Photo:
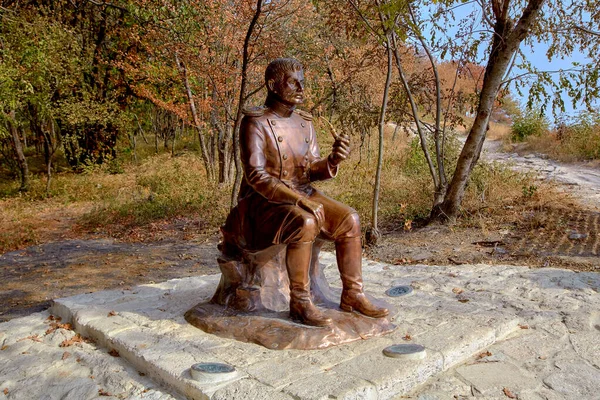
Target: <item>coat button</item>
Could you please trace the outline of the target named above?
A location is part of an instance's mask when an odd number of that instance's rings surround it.
[[[277,140],[280,142],[283,142],[283,137],[281,136],[279,136]]]
[[[283,176],[287,176],[288,175],[288,171],[283,171]]]
[[[286,154],[285,154],[282,156],[283,160],[287,160],[288,159],[288,155]]]
[[[309,138],[308,137],[304,139],[306,143],[309,143]]]
[[[304,122],[302,122],[301,125],[303,127],[305,127],[306,126]]]
[[[309,160],[309,157],[308,156],[304,156],[304,160],[307,161]]]
[[[276,121],[271,121],[271,123],[274,127],[276,125]]]

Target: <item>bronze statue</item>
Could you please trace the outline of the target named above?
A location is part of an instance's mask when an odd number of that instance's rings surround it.
[[[321,158],[310,114],[296,110],[296,106],[304,102],[304,76],[302,66],[297,60],[281,58],[271,62],[264,73],[268,94],[264,107],[246,112],[240,130],[241,155],[244,168],[244,178],[239,196],[239,208],[245,214],[231,213],[224,228],[237,247],[259,250],[278,243],[287,245],[286,264],[290,282],[290,317],[307,325],[326,326],[332,322],[313,305],[310,294],[309,270],[313,243],[318,235],[334,242],[338,266],[343,284],[340,309],[350,312],[355,310],[369,317],[385,317],[389,310],[374,305],[364,296],[361,267],[361,233],[358,215],[355,210],[326,196],[309,183],[336,177],[339,164],[349,156],[350,143],[348,135],[340,135],[335,141],[331,154],[326,158]]]
[[[349,136],[342,135],[336,138],[332,151],[326,158],[321,158],[311,115],[295,108],[304,101],[304,79],[302,65],[294,59],[277,59],[270,63],[265,73],[268,95],[264,106],[245,110],[240,132],[240,143],[244,174],[237,207],[233,207],[222,229],[223,239],[219,246],[222,254],[218,261],[222,273],[219,284],[211,300],[197,305],[185,313],[186,320],[204,331],[228,338],[257,343],[272,349],[315,349],[386,334],[396,327],[385,317],[390,313],[383,302],[368,298],[363,291],[361,233],[358,216],[355,210],[326,196],[312,186],[311,182],[333,178],[337,175],[338,164],[349,156]],[[334,241],[338,267],[343,286],[341,294],[330,288],[318,259],[323,240]],[[292,322],[285,313],[288,309]],[[337,309],[336,298],[342,311]]]

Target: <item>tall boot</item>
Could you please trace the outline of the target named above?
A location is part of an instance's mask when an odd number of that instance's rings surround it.
[[[388,308],[379,307],[370,302],[363,292],[362,269],[362,252],[361,241],[358,236],[357,238],[347,238],[341,239],[335,242],[336,250],[336,257],[339,271],[343,286],[340,307],[343,311],[351,312],[354,310],[369,317],[378,318],[387,316],[389,312]]]
[[[290,284],[290,317],[295,320],[303,324],[314,326],[327,326],[331,324],[332,320],[324,316],[318,308],[313,305],[310,293],[310,283],[309,270],[312,253],[312,242],[307,242],[303,243],[293,243],[287,245],[286,263]]]

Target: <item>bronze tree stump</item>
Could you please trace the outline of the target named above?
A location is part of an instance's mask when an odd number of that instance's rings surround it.
[[[261,251],[253,252],[244,251],[240,257],[221,256],[218,261],[222,274],[220,282],[211,300],[197,305],[185,313],[185,317],[188,322],[208,333],[223,337],[259,344],[271,349],[318,349],[389,333],[396,328],[387,318],[371,318],[355,313],[342,312],[339,308],[340,289],[330,288],[318,259],[323,241],[317,240],[313,248],[313,255],[310,268],[311,284],[311,293],[314,303],[334,322],[328,327],[312,327],[296,323],[289,318],[289,283],[285,262],[286,245],[275,245]]]

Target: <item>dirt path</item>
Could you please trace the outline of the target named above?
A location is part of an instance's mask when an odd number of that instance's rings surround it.
[[[0,322],[45,309],[50,306],[50,299],[107,289],[125,289],[135,285],[165,281],[169,279],[217,273],[216,260],[218,253],[216,246],[216,238],[208,238],[202,241],[168,240],[149,243],[125,243],[110,239],[76,240],[66,240],[44,244],[0,255],[0,279],[3,283],[0,293]]]
[[[482,157],[484,160],[500,162],[511,166],[514,170],[527,173],[531,172],[537,175],[538,179],[552,181],[558,183],[561,190],[568,193],[584,206],[589,207],[593,209],[600,210],[600,168],[592,168],[581,163],[577,164],[573,164],[563,163],[548,159],[545,155],[532,153],[521,155],[515,152],[502,152],[503,143],[499,140],[487,140],[484,144],[484,151]]]

